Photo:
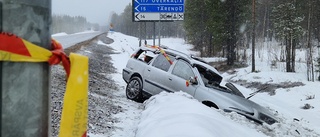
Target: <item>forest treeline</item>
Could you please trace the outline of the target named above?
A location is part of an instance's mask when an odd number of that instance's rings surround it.
[[[197,50],[201,52],[201,56],[222,56],[227,58],[227,64],[232,65],[236,62],[249,58],[241,53],[256,43],[261,43],[275,40],[283,46],[284,51],[280,58],[273,60],[286,62],[286,72],[295,72],[295,54],[297,48],[309,49],[310,54],[307,58],[307,62],[312,65],[314,58],[311,53],[320,43],[320,15],[319,0],[229,0],[185,0],[185,18],[183,22],[181,21],[166,23],[168,22],[161,23],[160,28],[157,22],[157,30],[161,29],[160,33],[162,37],[171,36],[186,38],[187,42],[193,44]],[[120,15],[114,13],[111,18],[115,30],[129,35],[136,36],[141,35],[141,28],[145,23],[132,22],[132,6],[130,3]],[[146,28],[148,37],[153,35],[152,23],[148,22]],[[254,42],[251,41],[254,37]]]
[[[86,30],[93,30],[97,31],[101,29],[100,28],[99,24],[95,23],[92,23],[88,22],[86,18],[82,16],[76,16],[62,15],[58,15],[54,14],[55,15],[52,15],[52,34],[64,32],[68,34],[76,33],[78,32],[82,32]]]

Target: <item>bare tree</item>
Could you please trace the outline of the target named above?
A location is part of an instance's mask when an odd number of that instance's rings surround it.
[[[316,80],[314,78],[314,72],[313,57],[312,55],[313,53],[311,41],[311,25],[313,9],[312,2],[313,4],[313,0],[310,0],[308,1],[309,5],[308,19],[307,36],[308,34],[307,39],[307,48],[308,46],[307,51],[307,71],[308,81],[312,81]]]

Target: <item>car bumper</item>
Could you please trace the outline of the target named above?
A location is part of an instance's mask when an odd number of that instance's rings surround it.
[[[272,117],[257,111],[251,112],[253,113],[242,111],[232,108],[233,109],[224,109],[225,112],[235,112],[246,117],[247,118],[254,121],[255,122],[261,124],[266,123],[270,125],[275,124],[273,123],[279,122],[274,118]]]
[[[125,68],[124,70],[123,68],[122,75],[122,76],[125,82],[128,83],[130,79],[131,75],[132,72],[129,70]]]

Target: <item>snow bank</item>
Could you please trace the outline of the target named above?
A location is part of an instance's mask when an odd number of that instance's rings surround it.
[[[158,95],[152,97],[144,103],[145,109],[142,113],[140,122],[136,133],[136,137],[210,137],[214,136],[221,137],[225,137],[229,136],[236,137],[246,137],[250,136],[254,137],[265,136],[265,135],[255,130],[245,126],[243,126],[222,115],[215,110],[205,106],[200,103],[189,95],[183,92],[173,93],[169,93],[163,92]]]

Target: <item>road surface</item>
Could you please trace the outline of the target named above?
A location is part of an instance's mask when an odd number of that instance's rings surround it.
[[[64,49],[68,48],[69,47],[79,43],[93,38],[103,33],[104,32],[96,31],[87,31],[89,32],[85,32],[73,34],[60,36],[53,36],[54,39],[61,43]]]

